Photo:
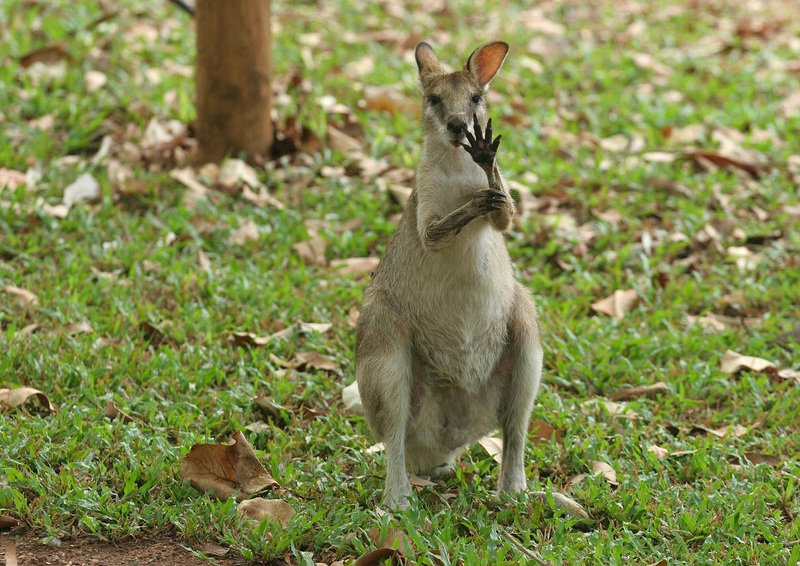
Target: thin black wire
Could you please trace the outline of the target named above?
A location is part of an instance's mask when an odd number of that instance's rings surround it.
[[[167,0],[172,3],[188,14],[194,17],[195,12],[194,8],[182,0]]]

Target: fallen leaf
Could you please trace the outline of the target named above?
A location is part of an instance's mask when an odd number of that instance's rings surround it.
[[[383,548],[389,548],[401,551],[405,556],[413,556],[414,550],[413,544],[410,538],[404,533],[398,529],[390,527],[384,531],[378,528],[373,527],[368,530],[368,536],[374,542],[376,546]]]
[[[239,516],[251,519],[260,522],[266,518],[276,522],[284,528],[288,526],[289,522],[296,512],[290,504],[282,500],[270,500],[259,497],[242,501],[238,504],[237,509]]]
[[[549,505],[551,497],[553,503],[556,508],[564,510],[571,516],[587,520],[591,518],[582,505],[565,495],[557,492],[534,491],[529,493],[530,497],[535,498]]]
[[[671,391],[668,385],[663,382],[658,382],[654,384],[628,388],[607,395],[607,397],[613,401],[626,400],[646,396],[648,397],[670,392]]]
[[[721,369],[724,373],[731,374],[735,374],[741,371],[750,371],[755,373],[759,373],[767,371],[777,372],[777,366],[773,363],[767,360],[756,357],[743,355],[731,350],[727,350],[724,355],[721,361]]]
[[[365,110],[384,112],[394,115],[401,115],[417,117],[421,115],[421,110],[417,101],[409,98],[405,96],[393,88],[389,87],[369,85],[365,85],[363,99],[359,102],[359,106]]]
[[[325,255],[326,243],[323,239],[317,236],[305,241],[299,242],[293,245],[293,248],[298,254],[306,266],[327,266],[327,261]]]
[[[254,433],[259,434],[271,430],[272,428],[270,425],[262,421],[258,421],[247,425],[244,428]]]
[[[183,460],[180,471],[180,477],[188,479],[195,488],[219,499],[226,499],[234,495],[240,500],[269,488],[275,487],[277,483],[258,460],[256,454],[241,432],[237,431],[232,437],[233,443],[228,445],[200,444],[194,445]]]
[[[355,381],[342,390],[342,400],[344,405],[347,410],[355,414],[360,415],[364,415],[364,409],[358,387],[358,383]]]
[[[72,183],[65,188],[62,201],[65,206],[70,207],[79,202],[96,202],[101,197],[100,186],[96,179],[90,173],[85,173],[80,176]]]
[[[107,76],[102,72],[94,70],[88,70],[84,76],[84,80],[87,91],[90,93],[94,92],[102,88],[107,82]]]
[[[19,57],[18,61],[22,67],[27,68],[31,66],[35,63],[42,63],[51,65],[60,61],[70,59],[70,55],[64,46],[60,44],[52,44],[29,52]]]
[[[297,363],[297,368],[302,369],[306,368],[327,371],[336,371],[340,366],[333,360],[315,351],[311,351],[309,352],[296,352],[294,358]]]
[[[44,393],[37,389],[29,387],[21,387],[16,389],[0,388],[0,407],[5,406],[9,408],[14,408],[22,405],[31,399],[36,399],[41,407],[51,414],[57,411],[56,407],[52,404]]]
[[[437,484],[429,479],[420,477],[416,475],[412,474],[409,478],[409,482],[412,486],[421,488],[426,487],[436,486]]]
[[[388,188],[389,192],[396,202],[402,206],[405,207],[412,192],[412,188],[394,184],[390,184]]]
[[[652,56],[646,53],[630,51],[628,54],[636,66],[644,70],[649,70],[662,77],[668,77],[672,75],[672,69]]]
[[[202,196],[206,195],[211,191],[208,187],[197,180],[195,171],[190,166],[182,169],[173,169],[169,174],[171,178],[179,182],[189,189],[191,193]]]
[[[227,158],[220,166],[217,173],[216,184],[229,192],[240,187],[244,184],[253,189],[260,188],[262,185],[254,168],[241,159]]]
[[[729,327],[722,321],[712,314],[709,315],[698,317],[690,315],[686,317],[689,323],[699,325],[704,330],[708,332],[719,333],[724,333]]]
[[[93,333],[93,328],[88,323],[82,322],[70,324],[56,328],[51,331],[51,335],[64,335],[71,336],[84,333]]]
[[[595,407],[602,407],[611,415],[615,417],[634,419],[638,417],[638,415],[634,410],[629,408],[625,403],[619,403],[600,398],[596,398],[594,399],[590,399],[582,403],[581,406],[588,408]]]
[[[796,91],[791,94],[782,100],[779,106],[779,113],[785,118],[800,117],[800,91]]]
[[[0,531],[10,529],[17,526],[19,524],[16,519],[8,515],[0,514]]]
[[[352,307],[348,312],[348,317],[347,319],[348,325],[354,328],[357,326],[358,320],[360,316],[360,311],[356,307]]]
[[[198,550],[209,556],[222,557],[229,553],[230,549],[215,543],[206,543],[198,548]]]
[[[480,439],[479,443],[485,450],[497,463],[502,463],[502,459],[503,439],[496,436],[489,435]]]
[[[271,340],[271,336],[258,336],[251,332],[240,332],[236,331],[231,333],[230,339],[233,345],[241,347],[244,346],[255,347],[264,346]]]
[[[750,463],[754,465],[765,464],[776,467],[780,466],[782,462],[780,458],[776,456],[757,452],[748,451],[743,454],[743,457],[746,461],[746,463]],[[728,461],[733,464],[740,464],[742,459],[738,456],[732,455],[728,457]]]
[[[734,438],[738,438],[743,436],[747,433],[749,429],[741,425],[737,424],[716,428],[711,428],[701,425],[693,425],[690,431],[690,434],[701,435],[710,434],[718,438],[723,438],[727,437]]]
[[[655,456],[657,460],[664,460],[670,453],[665,449],[656,445],[651,445],[647,447],[647,451],[651,453]]]
[[[622,319],[627,311],[629,311],[638,301],[638,293],[634,290],[616,290],[613,294],[592,304],[591,307],[595,312],[605,314],[615,319]]]
[[[619,485],[617,479],[615,470],[607,463],[599,461],[592,461],[592,471],[593,475],[601,475],[610,485],[615,487]]]
[[[258,227],[252,220],[249,220],[240,227],[229,236],[228,243],[232,245],[242,245],[252,241],[256,241],[260,239],[260,235]]]
[[[689,159],[706,169],[722,168],[730,170],[741,170],[758,179],[763,173],[769,169],[768,164],[748,161],[712,151],[696,150],[684,152],[684,157]]]
[[[27,175],[23,172],[0,167],[0,190],[7,188],[14,191],[17,187],[25,185],[27,181]]]
[[[383,442],[379,442],[372,445],[363,451],[365,454],[370,455],[382,452],[385,450],[385,446]]]
[[[361,152],[363,149],[361,142],[357,139],[331,126],[328,126],[329,145],[334,151],[338,151],[342,153]]]
[[[34,293],[22,288],[10,285],[6,285],[3,289],[3,292],[14,296],[25,306],[35,306],[39,304],[38,297]]]
[[[550,441],[555,436],[556,441],[561,441],[560,434],[548,423],[539,419],[534,419],[529,422],[528,429],[528,436],[533,438],[535,442],[543,442]]]
[[[777,372],[777,374],[780,378],[790,380],[794,380],[800,386],[800,370],[786,369],[782,369]]]
[[[338,273],[342,275],[346,275],[363,276],[372,273],[378,266],[380,259],[376,257],[354,257],[356,258],[339,259],[331,261],[330,266]]]

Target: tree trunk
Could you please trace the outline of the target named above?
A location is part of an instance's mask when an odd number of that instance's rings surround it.
[[[196,0],[196,106],[197,114],[196,131],[198,142],[197,161],[202,162],[216,162],[228,155],[235,156],[243,152],[249,158],[267,155],[273,139],[271,116],[271,49],[270,0]]]

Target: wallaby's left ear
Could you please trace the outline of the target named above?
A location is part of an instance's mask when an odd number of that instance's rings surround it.
[[[491,81],[503,65],[509,49],[509,45],[505,42],[501,41],[494,41],[486,44],[476,49],[469,57],[465,66],[482,88],[486,88]]]

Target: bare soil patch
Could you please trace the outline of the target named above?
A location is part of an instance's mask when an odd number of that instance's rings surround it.
[[[39,536],[29,531],[18,535],[12,534],[0,535],[0,564],[12,565],[10,544],[16,544],[16,558],[19,566],[176,566],[208,566],[209,562],[192,554],[187,548],[202,550],[205,543],[189,543],[169,534],[155,534],[113,542],[100,541],[89,537],[80,537],[62,541],[60,546],[43,544]],[[219,557],[214,556],[212,563],[230,566],[254,564],[242,558],[236,550],[229,549],[227,555]]]

